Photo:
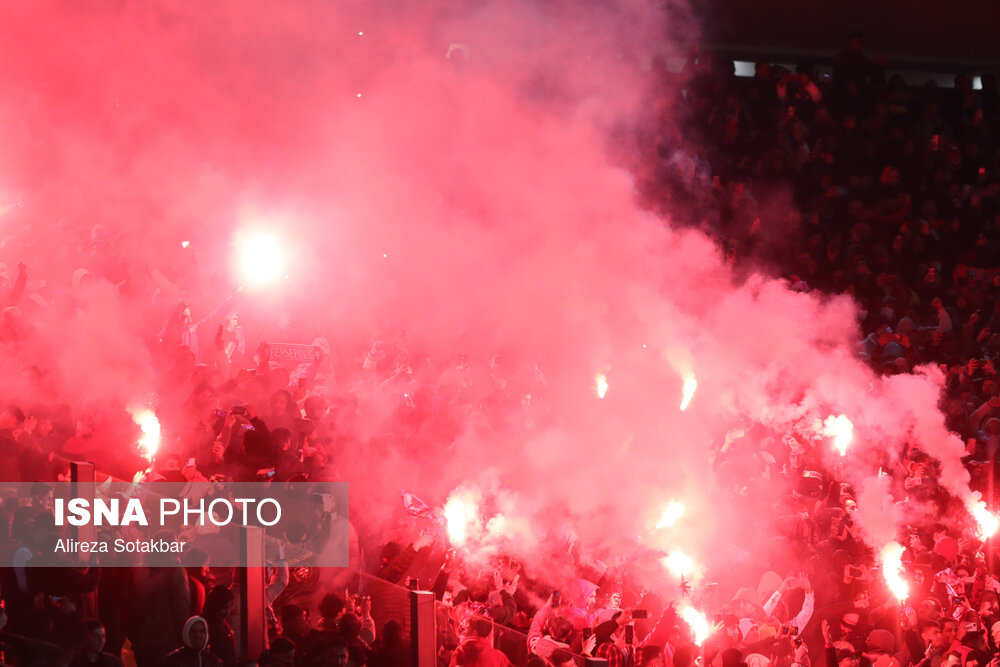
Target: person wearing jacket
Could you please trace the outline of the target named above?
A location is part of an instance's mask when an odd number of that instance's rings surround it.
[[[593,653],[593,657],[606,659],[610,667],[625,667],[629,662],[629,656],[619,643],[617,637],[619,629],[629,622],[631,613],[625,613],[618,610],[608,610],[600,615],[594,629],[593,639],[595,646]]]
[[[190,309],[187,303],[183,302],[177,304],[160,333],[160,341],[169,354],[179,347],[187,347],[194,355],[196,360],[199,359],[199,340],[202,327],[215,320],[222,311],[237,295],[242,289],[242,287],[228,296],[205,317],[197,322],[193,320]]]
[[[70,663],[70,667],[122,667],[122,661],[117,657],[105,652],[106,638],[106,630],[99,621],[88,621],[86,625],[87,633],[87,638],[83,648]]]
[[[452,655],[449,667],[512,667],[510,660],[500,651],[492,647],[488,638],[492,631],[492,622],[485,618],[475,618],[470,620],[470,629],[471,633],[459,646]]]
[[[130,621],[128,633],[132,643],[138,667],[157,667],[162,664],[162,658],[182,641],[185,624],[184,620],[190,612],[190,594],[186,574],[182,567],[166,567],[136,568],[133,572],[133,597],[129,612]]]
[[[430,546],[434,540],[430,534],[423,534],[413,543],[401,550],[398,544],[390,542],[383,547],[378,568],[376,572],[377,577],[396,584],[400,583],[417,557],[418,553]]]
[[[204,618],[199,616],[191,616],[184,625],[182,635],[184,645],[168,654],[164,661],[164,667],[222,667],[224,662],[207,650],[209,634],[208,624]]]
[[[815,594],[811,583],[807,575],[802,574],[800,578],[790,577],[784,580],[780,587],[770,596],[763,606],[765,613],[772,615],[776,614],[776,609],[780,608],[779,618],[784,621],[791,615],[786,602],[790,593],[799,589],[803,590],[804,594],[803,600],[795,616],[788,621],[788,625],[799,629],[797,637],[811,620],[815,606]]]
[[[555,592],[546,603],[533,617],[528,634],[527,643],[529,651],[546,660],[556,651],[562,649],[578,651],[582,649],[582,636],[577,627],[586,627],[589,622],[588,617],[578,607],[562,606],[552,606],[558,604]]]
[[[228,587],[220,586],[214,586],[207,595],[204,607],[204,617],[208,625],[209,635],[209,641],[208,648],[214,655],[222,660],[224,667],[236,667],[236,646],[233,631],[227,619],[231,613],[234,601],[234,595]]]
[[[598,585],[586,579],[576,579],[570,583],[568,595],[570,604],[582,613],[586,618],[586,625],[591,625],[596,618],[597,600],[597,595]],[[575,628],[580,631],[583,626]]]

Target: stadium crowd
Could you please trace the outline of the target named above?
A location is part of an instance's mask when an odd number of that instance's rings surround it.
[[[699,646],[678,609],[614,568],[582,567],[573,582],[544,581],[510,557],[483,568],[466,567],[444,541],[422,533],[401,541],[373,526],[352,526],[351,572],[334,585],[307,566],[274,568],[267,583],[269,649],[240,663],[235,578],[195,551],[171,568],[30,568],[43,538],[52,533],[52,516],[12,497],[4,500],[3,622],[9,663],[38,664],[45,645],[74,665],[116,665],[121,657],[142,667],[193,665],[406,665],[411,658],[404,599],[409,579],[436,593],[439,665],[531,665],[565,667],[590,654],[617,666],[748,667],[996,667],[1000,662],[1000,583],[992,577],[991,551],[961,528],[928,517],[907,534],[904,560],[912,594],[903,605],[886,589],[876,557],[854,525],[858,493],[824,468],[812,444],[749,423],[716,453],[715,467],[774,448],[738,486],[783,475],[796,490],[773,509],[774,562],[731,598],[706,607],[712,632]],[[996,78],[984,74],[980,91],[962,74],[953,89],[911,88],[899,76],[885,77],[885,63],[865,55],[862,36],[853,35],[829,78],[806,66],[795,73],[761,62],[751,79],[735,78],[729,63],[701,53],[661,105],[665,112],[649,168],[639,177],[647,203],[680,224],[700,227],[720,240],[736,278],[762,268],[786,275],[791,289],[853,294],[863,311],[858,352],[881,373],[905,373],[919,364],[938,363],[947,380],[947,423],[969,443],[965,460],[977,488],[987,490],[1000,438],[1000,383],[992,361],[1000,348],[1000,141]],[[338,455],[346,450],[378,455],[385,432],[374,432],[369,443],[344,440],[375,404],[397,443],[457,438],[468,422],[520,415],[525,429],[542,420],[544,402],[524,403],[523,395],[544,395],[542,378],[507,376],[502,365],[413,356],[403,336],[381,338],[354,357],[316,339],[313,358],[290,367],[275,362],[267,342],[248,350],[238,315],[229,302],[197,321],[186,304],[176,305],[149,347],[159,373],[160,419],[173,438],[158,453],[148,478],[174,481],[223,478],[237,481],[335,479]],[[48,482],[68,479],[68,460],[91,459],[125,480],[146,463],[118,452],[104,461],[101,406],[25,404],[8,395],[0,420],[6,479],[35,482],[41,498]],[[943,514],[954,500],[936,483],[937,463],[916,448],[907,448],[900,468],[887,471],[900,497],[934,501]],[[39,302],[29,300],[28,267],[22,266],[7,284],[0,341],[9,349],[25,349]],[[120,267],[112,241],[94,228],[89,265],[73,279],[84,287]],[[154,290],[162,275],[115,282],[122,291]],[[422,510],[414,500],[398,507],[399,521]],[[358,362],[334,367],[334,357]]]

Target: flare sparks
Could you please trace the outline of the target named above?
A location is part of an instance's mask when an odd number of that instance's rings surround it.
[[[839,452],[840,456],[845,456],[848,448],[853,439],[854,425],[846,415],[828,416],[823,425],[823,434],[829,437],[833,438],[833,446]]]
[[[883,573],[888,587],[892,593],[898,600],[903,601],[909,597],[909,585],[902,576],[903,569],[901,558],[905,548],[897,542],[889,542],[881,551]]]
[[[602,399],[605,397],[609,386],[606,376],[603,374],[597,374],[595,380],[595,388],[597,396]]]
[[[680,407],[680,411],[685,411],[690,404],[693,397],[697,389],[698,383],[694,376],[690,376],[685,379],[683,385],[683,395]]]
[[[655,528],[656,530],[674,525],[678,520],[684,516],[685,512],[685,507],[683,503],[676,501],[671,501],[665,509]]]
[[[700,647],[710,634],[710,628],[705,614],[690,606],[684,606],[681,610],[681,617],[690,626],[695,643]]]
[[[142,435],[137,442],[142,456],[151,463],[159,447],[161,436],[161,428],[160,423],[156,415],[152,410],[146,408],[137,410],[132,413],[133,421],[142,429]]]

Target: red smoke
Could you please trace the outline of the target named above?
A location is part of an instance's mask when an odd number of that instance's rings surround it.
[[[265,291],[248,289],[233,304],[259,339],[305,343],[324,335],[336,358],[322,389],[335,396],[361,395],[334,473],[352,484],[352,519],[375,524],[397,509],[400,487],[439,507],[460,486],[482,498],[478,550],[512,550],[536,565],[566,562],[566,544],[583,559],[610,561],[649,548],[668,553],[678,548],[704,566],[764,562],[773,502],[790,492],[782,483],[756,484],[738,503],[716,484],[709,451],[735,425],[760,424],[810,437],[810,425],[844,413],[856,426],[848,459],[881,460],[908,437],[944,461],[944,484],[958,494],[968,493],[959,442],[946,432],[936,405],[940,379],[934,371],[882,380],[853,356],[859,333],[852,301],[790,292],[782,283],[758,276],[734,286],[717,247],[700,232],[680,230],[639,206],[622,139],[648,124],[655,99],[650,62],[667,50],[662,34],[691,27],[681,9],[666,17],[649,3],[427,3],[389,8],[365,3],[124,3],[10,2],[0,10],[0,123],[6,140],[0,163],[4,262],[26,261],[38,299],[22,306],[39,324],[18,356],[5,355],[5,394],[16,399],[146,403],[159,382],[146,346],[179,300],[189,301],[196,320],[238,287],[230,246],[239,229],[271,229],[289,242],[288,279]],[[361,359],[376,335],[407,351],[411,376],[375,388],[356,389]],[[409,392],[435,386],[439,419],[421,431],[400,426]],[[687,512],[672,527],[651,531],[671,499],[683,499]],[[891,539],[895,524],[861,521],[877,548]],[[877,465],[843,469],[859,487],[874,475]],[[685,378],[697,378],[697,393],[685,411],[679,411]],[[467,357],[469,382],[448,380],[459,354]],[[42,380],[23,369],[34,364],[54,367]],[[603,400],[593,392],[597,373],[609,383]],[[886,494],[867,484],[870,508]],[[825,446],[831,468],[840,462],[838,453]]]

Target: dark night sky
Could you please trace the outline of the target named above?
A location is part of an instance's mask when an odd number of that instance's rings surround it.
[[[1000,63],[1000,3],[995,0],[953,0],[946,2],[931,2],[923,0],[704,0],[693,4],[703,23],[706,41],[715,44],[780,51],[817,53],[835,52],[843,47],[846,34],[853,29],[862,29],[867,35],[867,50],[871,53],[884,53],[896,61],[909,60],[920,62]]]

